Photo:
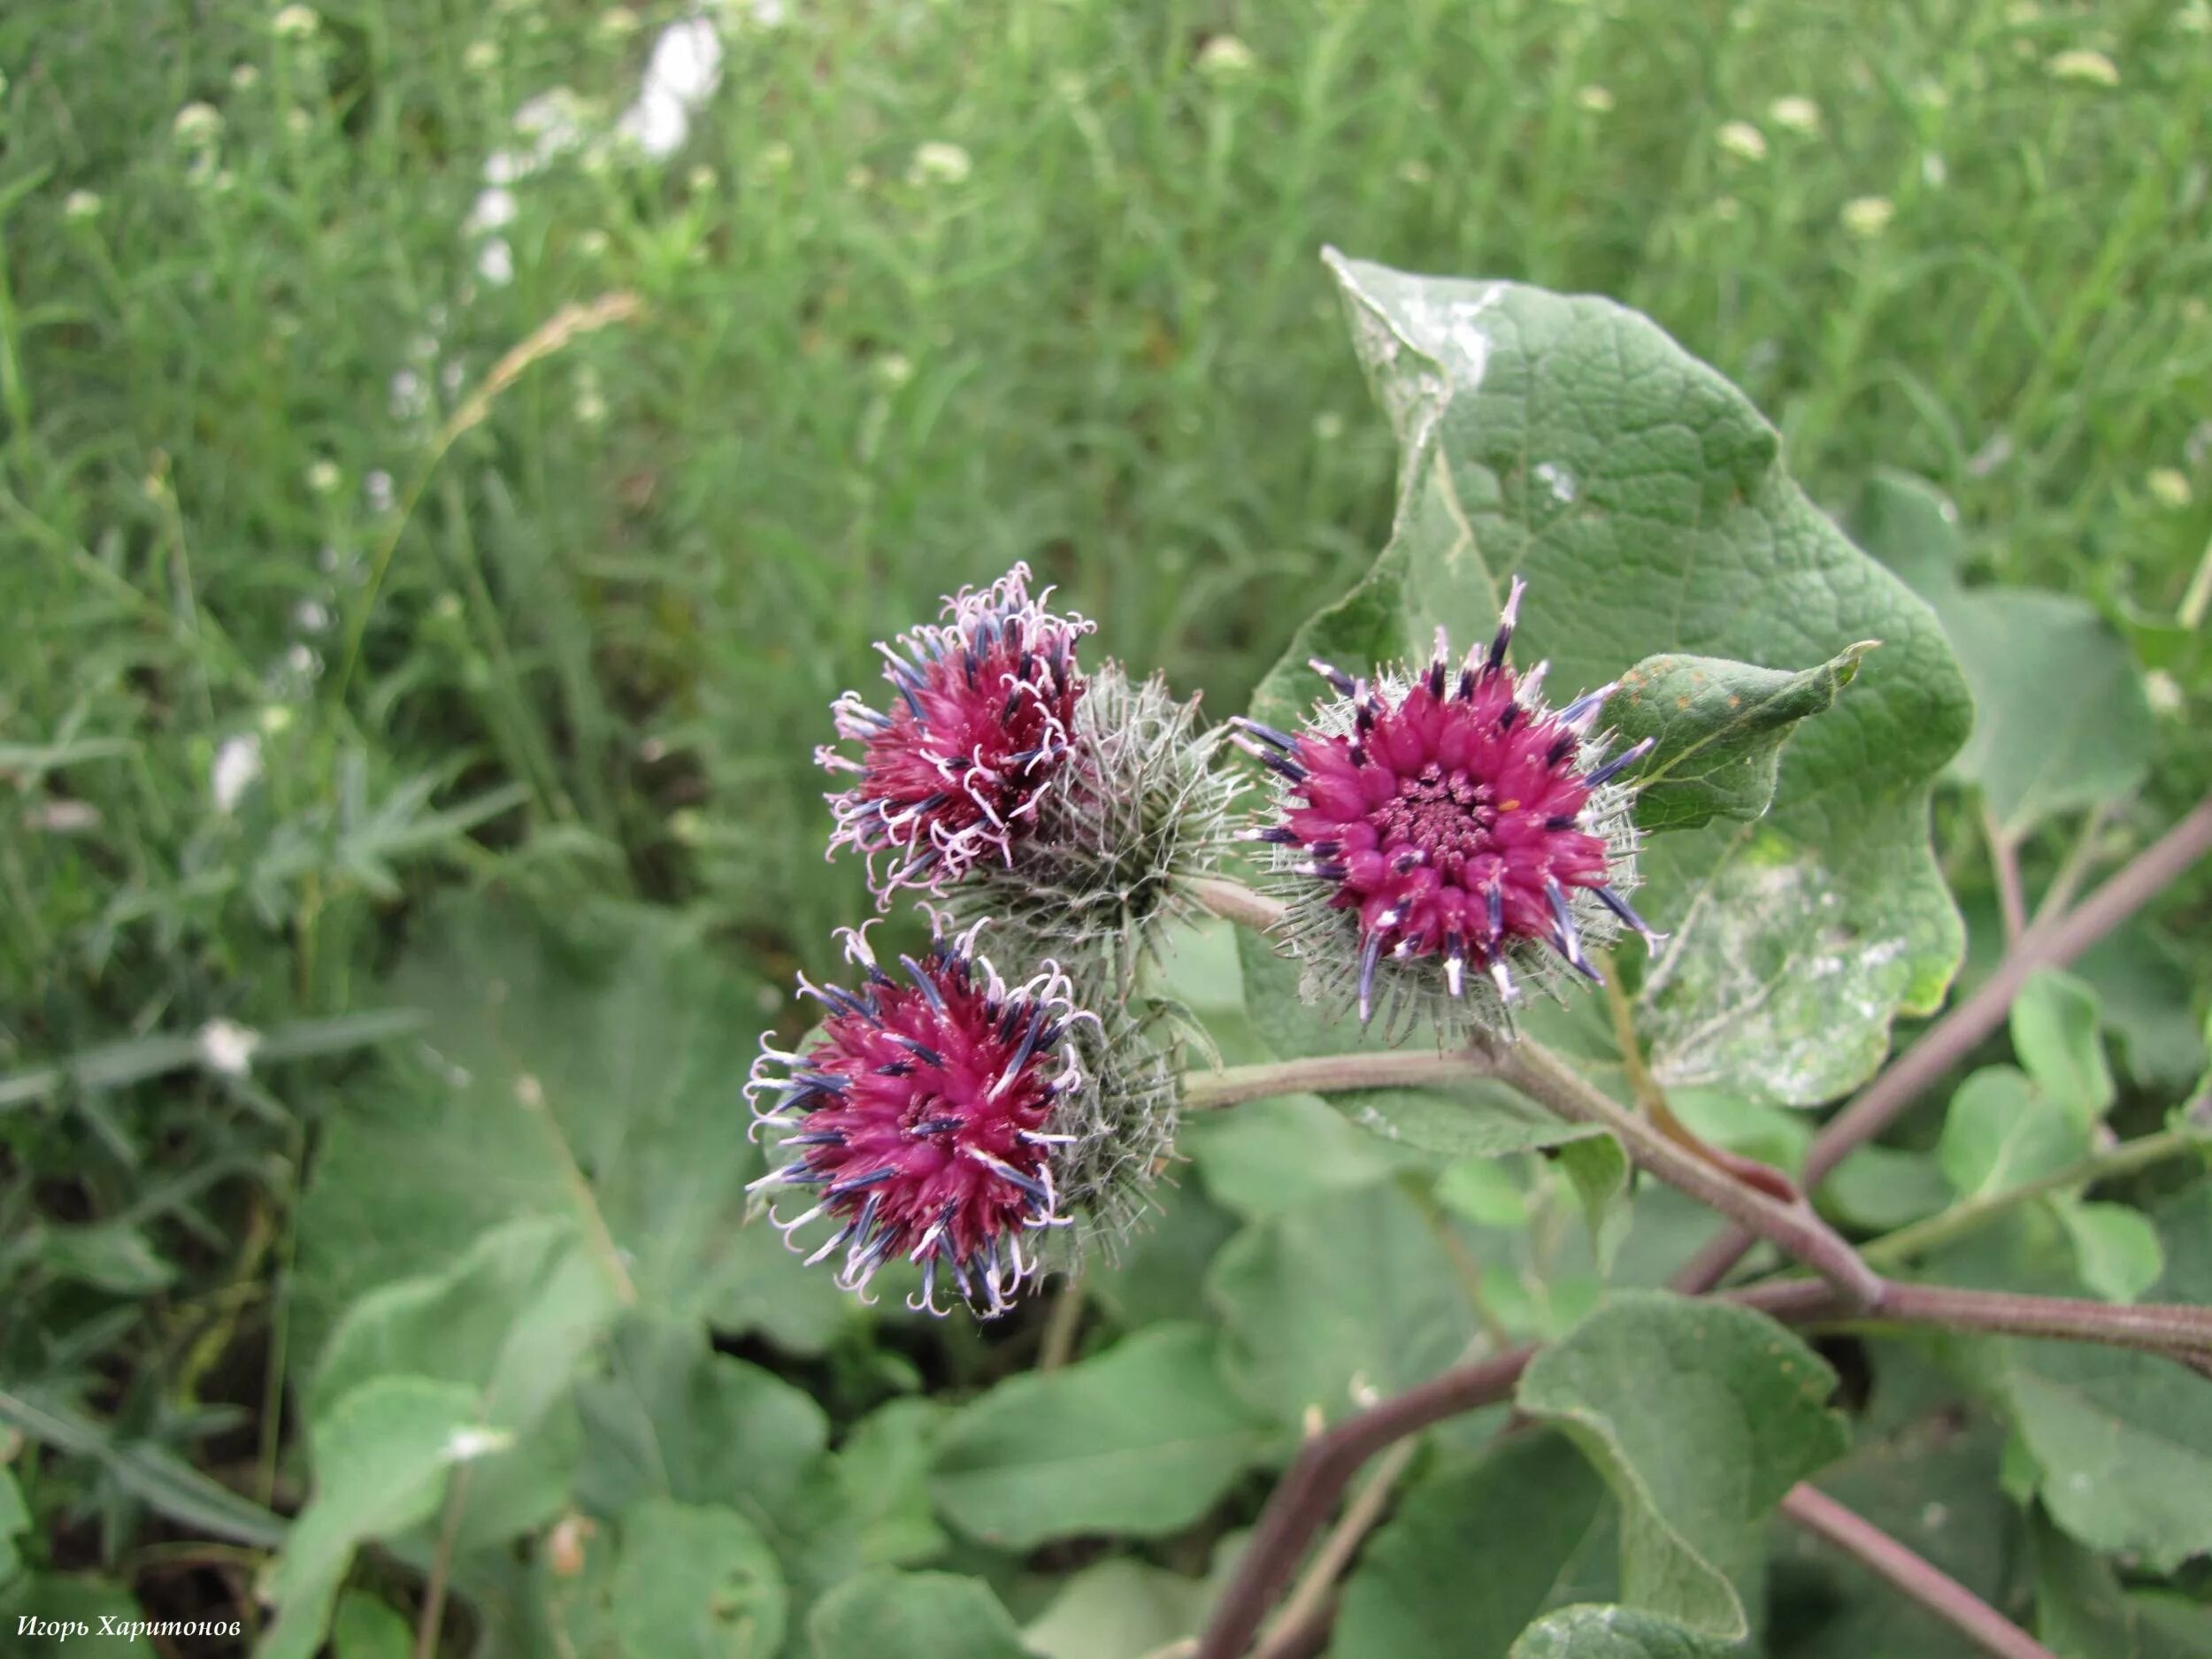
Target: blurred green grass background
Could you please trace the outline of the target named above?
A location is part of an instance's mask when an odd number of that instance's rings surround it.
[[[0,772],[8,779],[0,1070],[160,1029],[342,1012],[390,945],[392,907],[434,880],[495,879],[561,902],[610,891],[686,903],[778,968],[861,907],[856,871],[824,865],[815,743],[835,692],[873,677],[871,642],[929,613],[939,594],[1026,558],[1101,624],[1107,648],[1233,710],[1296,621],[1353,576],[1386,534],[1391,444],[1363,393],[1316,253],[1325,242],[1410,269],[1488,274],[1617,296],[1741,382],[1786,433],[1791,465],[1832,505],[1878,465],[1920,471],[1955,494],[1986,576],[2078,591],[2131,634],[2170,719],[2158,801],[2191,798],[2209,770],[2200,618],[2212,510],[2212,216],[2200,112],[2212,103],[2212,12],[2202,0],[2066,6],[1967,0],[1838,8],[1810,4],[959,4],[733,0],[695,15],[682,142],[642,147],[620,131],[680,9],[539,0],[349,0],[313,9],[250,0],[41,0],[0,15]],[[118,1159],[168,1133],[158,1119],[102,1126]],[[633,295],[634,315],[589,329],[568,308]],[[18,1119],[18,1160],[36,1167],[42,1133]]]

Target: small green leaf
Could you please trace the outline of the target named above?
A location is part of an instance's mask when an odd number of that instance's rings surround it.
[[[2110,1302],[2124,1303],[2135,1302],[2156,1282],[2163,1270],[2163,1256],[2156,1229],[2144,1213],[2127,1205],[2062,1198],[2055,1202],[2055,1209],[2074,1245],[2078,1271],[2085,1285],[2097,1295]]]
[[[787,1591],[774,1555],[755,1525],[728,1508],[692,1506],[655,1497],[636,1504],[622,1514],[619,1563],[615,1571],[608,1621],[626,1659],[772,1659],[781,1646],[787,1618]]]
[[[2147,772],[2156,739],[2137,664],[2125,642],[2089,603],[2065,595],[2012,588],[1966,588],[1956,579],[1962,553],[1955,510],[1939,494],[1917,480],[1893,473],[1870,483],[1855,519],[1868,547],[1912,585],[1939,616],[1974,698],[1972,733],[1950,766],[1950,775],[1979,789],[2002,834],[2016,841],[2052,817],[2114,800],[2135,788]]]
[[[356,1387],[325,1412],[317,1438],[316,1483],[312,1498],[294,1522],[287,1546],[265,1573],[263,1592],[279,1612],[257,1651],[257,1659],[308,1659],[320,1645],[339,1587],[357,1546],[403,1532],[435,1515],[445,1494],[448,1472],[456,1464],[503,1448],[509,1437],[479,1419],[480,1391],[465,1385],[419,1377],[379,1376]]]
[[[1052,1539],[1102,1531],[1154,1537],[1176,1531],[1202,1516],[1256,1460],[1265,1445],[1265,1425],[1221,1383],[1215,1334],[1194,1325],[1156,1327],[1063,1370],[1011,1377],[956,1413],[939,1440],[929,1486],[940,1512],[962,1531],[985,1542],[1022,1550]]]
[[[1723,1305],[1641,1292],[1620,1295],[1531,1363],[1517,1396],[1522,1411],[1565,1428],[1603,1472],[1622,1509],[1622,1583],[1626,1601],[1727,1641],[1740,1640],[1750,1628],[1740,1585],[1752,1583],[1766,1519],[1793,1482],[1839,1455],[1848,1440],[1842,1419],[1826,1407],[1835,1374],[1798,1340],[1763,1316]]]
[[[1794,672],[1720,658],[1666,653],[1647,657],[1620,677],[1619,688],[1607,703],[1604,719],[1618,734],[1620,748],[1649,738],[1656,747],[1635,770],[1637,824],[1647,832],[1695,828],[1716,818],[1755,819],[1770,809],[1777,785],[1782,745],[1799,721],[1831,709],[1877,641],[1854,643],[1823,664]]]
[[[585,1451],[578,1481],[579,1497],[601,1513],[616,1513],[652,1496],[773,1516],[791,1500],[827,1439],[828,1425],[821,1409],[803,1392],[763,1368],[714,1351],[699,1325],[634,1315],[618,1325],[610,1345],[606,1375],[580,1383],[575,1398],[584,1429]]]
[[[1042,1659],[1144,1659],[1159,1655],[1197,1632],[1211,1595],[1206,1583],[1122,1556],[1102,1561],[1071,1576],[1046,1609],[1022,1630],[1025,1647]]]
[[[1507,1659],[1719,1659],[1734,1650],[1732,1644],[1709,1640],[1668,1619],[1626,1607],[1577,1606],[1550,1614],[1531,1626],[1512,1646]]]
[[[1994,1066],[1973,1073],[1959,1087],[1947,1110],[1938,1157],[1944,1173],[1961,1198],[1970,1200],[1990,1196],[2063,1169],[2087,1154],[2088,1127],[2022,1072],[2012,1067]]]
[[[1606,1486],[1590,1463],[1565,1437],[1549,1433],[1510,1439],[1475,1463],[1440,1471],[1412,1490],[1368,1545],[1345,1588],[1331,1652],[1334,1659],[1490,1659],[1503,1653],[1531,1619],[1553,1601],[1594,1536],[1605,1532]]]
[[[807,1630],[812,1659],[1033,1659],[1001,1602],[980,1580],[947,1573],[904,1573],[879,1570],[856,1577],[823,1598],[808,1618]]]
[[[1219,1254],[1208,1280],[1208,1294],[1227,1327],[1224,1365],[1232,1386],[1286,1428],[1301,1425],[1310,1409],[1333,1420],[1356,1409],[1355,1387],[1394,1394],[1444,1370],[1463,1356],[1478,1328],[1466,1293],[1436,1231],[1418,1204],[1392,1183],[1325,1194],[1248,1226]]]
[[[2097,994],[2079,979],[2057,969],[2042,969],[2024,985],[2010,1011],[2010,1034],[2022,1067],[2044,1092],[2085,1124],[2102,1118],[2117,1094],[2101,1037],[2101,1010]]]
[[[1927,1153],[1870,1144],[1855,1149],[1832,1171],[1816,1194],[1824,1210],[1858,1226],[1881,1232],[1893,1230],[1932,1215],[1950,1206],[1954,1190],[1936,1157]]]

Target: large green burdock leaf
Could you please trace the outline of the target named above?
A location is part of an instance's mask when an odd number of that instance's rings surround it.
[[[2016,1067],[1991,1065],[1973,1073],[1959,1087],[1947,1108],[1938,1158],[1942,1171],[1962,1199],[1983,1199],[2058,1171],[2081,1158],[2089,1149],[2088,1126],[2070,1115],[2065,1106]]]
[[[1199,1518],[1256,1459],[1271,1438],[1266,1423],[1227,1389],[1220,1379],[1217,1336],[1197,1325],[1156,1327],[1072,1366],[1009,1379],[956,1414],[938,1440],[929,1486],[940,1513],[974,1539],[1021,1550],[1052,1539],[1106,1531],[1148,1537],[1174,1532]]]
[[[2138,666],[2124,639],[2088,603],[2068,595],[2021,589],[1968,588],[1958,580],[1963,550],[1955,508],[1931,487],[1907,476],[1889,475],[1874,480],[1863,495],[1854,523],[1867,544],[1934,607],[1972,691],[1976,714],[1970,738],[1951,764],[1951,775],[1978,788],[2001,833],[2016,841],[2051,816],[2093,806],[2132,790],[2148,772],[2156,736]]]
[[[1936,1006],[1960,958],[1963,933],[1928,843],[1929,789],[1970,723],[1966,690],[1933,615],[1900,581],[1855,547],[1784,473],[1777,434],[1740,392],[1644,319],[1603,299],[1570,298],[1514,284],[1418,278],[1332,255],[1362,359],[1401,440],[1400,493],[1393,539],[1363,583],[1304,626],[1254,700],[1262,719],[1294,724],[1318,688],[1304,661],[1314,655],[1359,664],[1425,651],[1439,624],[1463,644],[1490,633],[1512,574],[1529,580],[1517,660],[1552,659],[1550,685],[1564,695],[1610,680],[1658,653],[1686,654],[1797,673],[1835,663],[1861,641],[1880,641],[1833,707],[1797,725],[1782,752],[1771,810],[1752,825],[1721,820],[1650,841],[1640,906],[1674,937],[1640,989],[1638,1013],[1660,1079],[1792,1105],[1829,1100],[1867,1077],[1886,1052],[1892,1018]]]
[[[745,1184],[763,1168],[741,1088],[763,1018],[756,990],[726,972],[690,931],[660,914],[607,906],[557,929],[504,901],[477,899],[446,906],[402,964],[385,995],[429,1013],[419,1043],[381,1088],[349,1100],[329,1125],[303,1203],[298,1305],[302,1354],[312,1356],[339,1310],[372,1286],[441,1270],[487,1229],[519,1217],[555,1216],[572,1220],[625,1301],[661,1314],[764,1330],[787,1347],[818,1348],[849,1313],[825,1275],[806,1273],[763,1219],[747,1224]]]
[[[1848,1439],[1842,1419],[1826,1407],[1835,1374],[1801,1342],[1767,1317],[1740,1309],[1654,1293],[1621,1294],[1532,1362],[1517,1393],[1523,1412],[1563,1427],[1604,1473],[1621,1508],[1622,1591],[1625,1602],[1725,1641],[1740,1640],[1748,1631],[1746,1588],[1755,1584],[1766,1520],[1792,1484],[1842,1454]]]

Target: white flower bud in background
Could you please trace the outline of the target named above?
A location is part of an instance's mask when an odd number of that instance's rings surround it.
[[[973,163],[967,150],[949,142],[932,141],[917,147],[908,171],[908,182],[918,186],[937,185],[956,186],[964,182],[971,176]]]
[[[280,38],[296,41],[304,41],[315,35],[320,28],[320,18],[311,8],[300,4],[288,4],[275,12],[271,20],[272,32]]]
[[[1786,96],[1777,99],[1770,105],[1769,117],[1778,128],[1805,135],[1816,135],[1822,129],[1822,116],[1818,106],[1812,99],[1795,96]]]
[[[226,815],[232,813],[247,791],[262,775],[263,766],[260,741],[257,734],[245,733],[227,738],[217,749],[211,771],[211,788],[216,810]]]
[[[1241,80],[1252,74],[1257,66],[1256,56],[1243,41],[1233,35],[1221,34],[1208,40],[1196,57],[1195,67],[1202,75],[1218,84]]]
[[[2117,87],[2121,78],[2118,69],[2110,58],[2101,52],[2085,49],[2074,49],[2055,54],[2045,63],[2046,73],[2054,80],[2108,88]]]
[[[1748,121],[1732,120],[1723,125],[1717,133],[1717,142],[1724,152],[1747,162],[1763,162],[1768,153],[1767,141],[1758,128]]]
[[[259,1032],[226,1018],[217,1018],[204,1025],[197,1035],[197,1051],[201,1064],[211,1072],[231,1078],[242,1078],[250,1073],[252,1056],[262,1041]]]
[[[1847,203],[1839,211],[1839,220],[1845,229],[1854,236],[1869,240],[1878,237],[1886,232],[1894,216],[1894,204],[1888,198],[1880,196],[1863,196]]]
[[[203,102],[188,103],[180,109],[173,123],[173,132],[180,143],[188,148],[202,148],[212,143],[219,136],[223,124],[221,113],[211,105]]]
[[[2146,484],[2150,495],[2162,508],[2176,511],[2186,508],[2192,503],[2193,492],[2188,478],[2178,470],[2169,467],[2153,469],[2147,476]]]

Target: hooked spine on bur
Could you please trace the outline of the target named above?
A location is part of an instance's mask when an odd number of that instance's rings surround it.
[[[899,957],[902,978],[885,971],[860,930],[840,930],[848,959],[864,971],[859,989],[799,983],[826,1011],[819,1040],[803,1054],[780,1052],[765,1038],[745,1090],[755,1109],[754,1134],[774,1129],[778,1165],[750,1186],[769,1194],[774,1223],[795,1250],[802,1230],[826,1219],[832,1228],[807,1256],[810,1265],[843,1249],[839,1286],[863,1295],[879,1269],[898,1257],[919,1265],[922,1283],[908,1305],[936,1314],[941,1276],[979,1317],[998,1315],[1045,1265],[1038,1235],[1070,1225],[1056,1171],[1081,1144],[1081,1113],[1068,1110],[1087,1081],[1073,1041],[1077,1025],[1097,1018],[1075,1006],[1068,977],[1049,962],[1024,984],[1010,987],[974,945],[981,923],[949,938],[939,926],[925,958]],[[789,1217],[774,1214],[773,1198],[789,1190],[812,1195],[811,1206]]]
[[[849,689],[831,704],[840,739],[861,746],[856,760],[832,743],[817,747],[816,762],[826,771],[855,774],[852,787],[826,795],[836,820],[828,851],[850,845],[864,855],[881,909],[902,887],[940,892],[979,865],[1010,864],[1071,749],[1076,710],[1087,689],[1075,657],[1076,642],[1094,626],[1082,617],[1048,611],[1050,588],[1031,596],[1027,565],[1017,563],[1005,577],[982,589],[963,588],[945,601],[942,623],[921,626],[878,648],[895,695],[880,711]]]
[[[1430,1012],[1448,1032],[1469,1022],[1502,1027],[1530,979],[1555,991],[1558,964],[1593,981],[1599,976],[1588,953],[1624,926],[1655,945],[1659,939],[1626,901],[1635,883],[1635,838],[1623,774],[1651,751],[1650,739],[1610,756],[1596,725],[1614,686],[1601,687],[1554,710],[1540,694],[1548,663],[1520,673],[1508,661],[1525,584],[1515,579],[1494,634],[1455,665],[1442,628],[1425,666],[1381,671],[1373,681],[1317,659],[1310,664],[1334,695],[1297,734],[1239,718],[1233,740],[1274,773],[1279,821],[1243,833],[1272,850],[1276,872],[1292,879],[1286,939],[1294,954],[1348,988],[1363,1024],[1372,1019],[1383,987],[1407,1010]]]

